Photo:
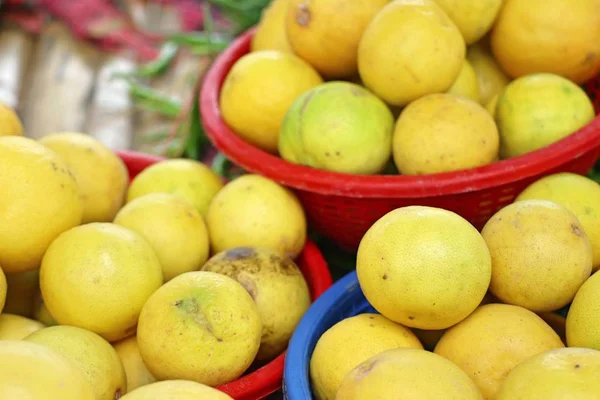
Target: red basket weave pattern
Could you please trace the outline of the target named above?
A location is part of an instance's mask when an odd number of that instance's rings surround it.
[[[258,369],[234,381],[217,388],[237,400],[259,400],[280,389],[282,384],[285,356],[285,352],[272,361]],[[318,248],[313,242],[307,241],[304,249],[296,261],[306,279],[313,301],[332,285],[332,279],[326,262]],[[116,152],[124,161],[128,169],[130,180],[146,168],[165,159],[160,157],[129,151]]]
[[[233,162],[250,172],[261,174],[293,189],[302,203],[312,226],[344,247],[352,250],[357,248],[364,233],[378,219],[386,213],[396,208],[409,205],[424,205],[444,208],[458,213],[479,228],[498,210],[511,202],[530,183],[546,175],[559,172],[587,173],[600,155],[600,117],[596,117],[590,124],[566,138],[545,148],[521,156],[469,170],[421,176],[359,176],[319,170],[289,163],[278,157],[260,150],[237,136],[222,119],[219,106],[220,89],[227,74],[235,62],[248,52],[253,30],[249,30],[216,59],[205,78],[200,97],[200,106],[204,127],[213,144]],[[594,101],[596,111],[600,112],[600,76],[586,85],[587,92]]]

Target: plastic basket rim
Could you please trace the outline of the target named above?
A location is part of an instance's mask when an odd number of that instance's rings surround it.
[[[472,192],[505,185],[531,177],[553,169],[570,160],[575,159],[588,152],[596,150],[600,153],[600,114],[588,124],[569,136],[547,147],[513,158],[500,161],[481,167],[460,171],[418,176],[398,175],[355,175],[326,171],[291,163],[251,145],[233,132],[224,121],[221,115],[219,101],[221,86],[232,65],[241,57],[248,53],[255,28],[251,28],[239,37],[223,52],[218,56],[206,74],[199,98],[202,121],[207,135],[213,144],[228,158],[234,163],[251,172],[260,174],[292,188],[317,194],[362,198],[412,198],[441,196]]]
[[[258,369],[233,381],[215,388],[239,400],[255,400],[260,399],[272,393],[281,387],[285,360],[287,350],[274,359]],[[307,238],[305,246],[296,261],[304,265],[308,276],[306,280],[311,290],[311,299],[313,303],[332,285],[332,278],[326,261],[317,245]],[[116,151],[117,155],[121,158],[129,170],[131,166],[138,173],[149,166],[167,159],[162,157],[131,151]]]

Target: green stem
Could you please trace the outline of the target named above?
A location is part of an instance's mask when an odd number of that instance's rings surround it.
[[[153,89],[130,79],[130,93],[133,99],[137,104],[145,109],[156,112],[168,117],[175,118],[180,114],[182,107],[180,102]]]

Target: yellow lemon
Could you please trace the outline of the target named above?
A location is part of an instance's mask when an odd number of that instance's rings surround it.
[[[570,211],[556,203],[544,200],[519,201],[505,207],[492,216],[482,230],[482,235],[486,242],[492,258],[492,275],[490,291],[503,302],[521,306],[536,312],[553,311],[567,305],[573,298],[579,288],[592,273],[592,248],[581,224]]]
[[[28,336],[28,335],[45,327],[45,325],[37,321],[18,315],[4,313],[0,315],[0,341],[5,340],[21,340]]]
[[[457,26],[464,38],[466,43],[470,44],[474,43],[483,37],[492,27],[501,8],[503,0],[435,0],[438,5],[444,10]]]
[[[108,223],[92,223],[68,230],[54,241],[44,256],[40,272],[40,287],[46,307],[59,324],[76,326],[95,332],[110,341],[115,341],[134,334],[140,310],[150,295],[162,285],[163,281],[160,263],[150,244],[135,232],[120,226]]]
[[[230,182],[215,197],[206,217],[213,253],[218,253],[236,247],[269,247],[283,252],[294,259],[303,249],[306,238],[306,220],[304,212],[297,198],[292,192],[280,185],[268,179],[258,175],[244,175]]]
[[[564,347],[559,337],[550,326],[534,313],[521,307],[503,304],[488,304],[480,307],[464,320],[451,328],[442,336],[435,349],[435,353],[445,357],[459,366],[470,376],[480,389],[485,399],[495,399],[499,388],[503,380],[512,369],[523,361],[530,357],[551,349]]]
[[[24,341],[0,340],[0,347],[0,395],[1,399],[83,400],[97,400],[90,385],[86,380],[82,373],[74,364],[58,353],[44,346],[34,343]]]
[[[365,30],[375,15],[387,4],[390,0],[289,0],[286,24],[286,31],[291,45],[295,53],[315,67],[322,75],[328,78],[349,78],[357,73],[357,55],[359,43]]]
[[[7,284],[6,277],[1,268],[0,269],[0,314],[3,311],[5,304],[7,292]]]
[[[203,271],[181,274],[165,284],[150,297],[144,306],[139,319],[137,337],[140,353],[149,370],[158,380],[177,379],[186,379],[212,386],[217,386],[234,380],[241,376],[252,363],[260,347],[262,326],[259,313],[250,295],[238,282],[224,275]]]
[[[455,213],[441,209],[421,206],[410,206],[396,209],[383,216],[369,228],[360,243],[357,256],[357,271],[359,283],[367,299],[381,314],[394,321],[410,327],[431,330],[445,329],[461,321],[477,308],[487,292],[491,275],[491,258],[485,242],[477,230],[467,221]]]
[[[150,193],[169,193],[180,197],[192,204],[200,214],[204,216],[214,195],[223,187],[222,179],[207,166],[197,161],[185,159],[172,159],[157,163],[145,169],[133,179],[127,193],[127,202]]]
[[[462,96],[479,103],[480,95],[477,76],[473,68],[467,60],[465,59],[459,74],[452,86],[447,91],[447,93]]]
[[[21,122],[15,111],[6,105],[0,104],[0,136],[23,136],[23,127]]]
[[[259,22],[251,42],[251,51],[272,50],[276,50],[286,52],[293,52],[288,39],[285,26],[288,7],[288,0],[273,0],[267,7],[263,9]]]
[[[547,200],[555,202],[565,207],[575,215],[581,224],[591,245],[593,254],[593,267],[596,271],[600,266],[600,185],[596,182],[584,176],[571,173],[560,173],[543,177],[530,185],[518,195],[515,201],[536,199]]]
[[[365,31],[359,44],[358,57],[358,68],[364,85],[390,105],[402,106],[425,95],[448,90],[456,80],[463,65],[466,50],[464,41],[459,30],[441,8],[432,0],[394,0],[379,12]]]
[[[500,141],[496,124],[488,112],[476,102],[463,97],[450,94],[431,94],[423,97],[407,106],[402,112],[396,124],[393,139],[393,155],[396,166],[401,173],[408,175],[428,174],[468,169],[493,163],[498,154]]]
[[[98,400],[111,400],[118,399],[127,392],[127,383],[124,369],[120,359],[113,347],[106,341],[98,335],[92,332],[72,326],[55,326],[42,329],[31,334],[25,340],[45,346],[57,352],[73,363],[83,372],[86,379],[90,384]]]
[[[15,136],[0,137],[0,186],[2,193],[0,200],[0,242],[0,263],[5,273],[21,272],[38,268],[43,255],[50,244],[60,233],[80,224],[82,215],[82,205],[77,184],[63,159],[46,147],[28,138]]]
[[[420,399],[471,400],[484,400],[477,387],[467,374],[451,362],[433,353],[418,349],[397,348],[383,352],[367,360],[352,370],[345,378],[335,398],[337,400],[360,400],[389,398],[390,394],[402,394],[403,398]]]
[[[600,382],[597,378],[600,373],[600,351],[580,348],[561,348],[547,351],[525,360],[513,369],[504,380],[497,397],[498,400],[558,400],[571,399],[592,400],[597,398],[600,391]]]
[[[500,154],[502,158],[515,157],[547,146],[570,135],[594,119],[595,115],[592,103],[582,88],[570,81],[557,75],[549,74],[534,74],[521,77],[511,82],[499,96],[496,111],[496,117],[501,139]]]
[[[496,115],[497,104],[499,96],[500,95],[496,94],[491,99],[485,106],[486,109],[490,114],[494,119]]]
[[[484,40],[482,40],[468,47],[467,52],[467,59],[473,68],[477,77],[479,92],[479,100],[480,104],[485,105],[489,103],[493,97],[499,93],[510,81],[510,80],[494,58],[488,45]]]
[[[200,269],[209,257],[209,239],[207,229],[203,218],[193,206],[176,196],[163,193],[153,193],[135,199],[120,210],[113,223],[130,229],[138,233],[151,244],[156,253],[162,267],[165,282],[182,273]]]
[[[205,385],[196,382],[183,380],[169,380],[158,382],[147,385],[127,394],[121,400],[171,400],[233,400],[231,397],[224,393]]]
[[[127,380],[127,385],[128,393],[139,387],[150,384],[156,381],[156,380],[148,370],[139,352],[136,335],[112,344],[120,358],[124,367]]]
[[[36,300],[39,290],[39,269],[36,269],[28,271],[10,274],[6,274],[7,290],[4,312],[23,316],[29,318],[33,316],[36,308]]]
[[[227,124],[242,138],[266,151],[273,153],[277,153],[279,129],[286,112],[296,98],[306,91],[322,83],[322,79],[316,71],[309,64],[293,54],[279,51],[265,50],[248,54],[239,59],[230,70],[223,84],[220,96],[220,104],[222,115]]]
[[[327,330],[319,339],[310,360],[310,377],[313,390],[317,400],[333,400],[345,376],[354,368],[371,357],[386,350],[401,347],[409,347],[422,349],[422,345],[416,337],[408,328],[393,322],[378,314],[366,313],[347,318],[337,323]]]
[[[96,139],[88,135],[77,133],[66,132],[50,134],[42,138],[40,142],[54,151],[64,159],[69,169],[73,174],[78,185],[83,206],[82,223],[97,222],[108,222],[112,221],[117,212],[124,203],[129,177],[124,163],[118,156]]]
[[[597,75],[600,71],[600,7],[598,0],[529,0],[525,2],[520,0],[504,0],[504,4],[492,31],[491,42],[495,56],[507,73],[513,77],[518,77],[534,73],[551,73],[560,75],[577,83],[581,83]]]
[[[566,329],[567,343],[569,347],[582,347],[600,350],[600,296],[598,296],[600,289],[600,274],[595,273],[581,286],[574,298],[567,315]]]

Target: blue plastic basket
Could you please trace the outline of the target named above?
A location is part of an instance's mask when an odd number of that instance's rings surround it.
[[[285,361],[283,384],[284,400],[308,400],[313,398],[310,384],[309,373],[310,359],[317,342],[323,333],[335,324],[343,319],[363,313],[376,312],[366,299],[359,285],[356,272],[354,270],[338,281],[317,299],[302,318],[291,339]]]

